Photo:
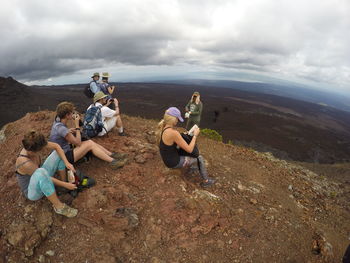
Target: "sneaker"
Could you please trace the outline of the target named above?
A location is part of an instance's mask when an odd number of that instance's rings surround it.
[[[122,160],[120,159],[124,159],[128,157],[128,154],[126,153],[113,152],[111,155],[112,158]]]
[[[120,160],[114,159],[110,164],[111,168],[115,170],[122,167],[126,164],[127,160],[128,159]]]
[[[68,205],[64,203],[64,204],[63,208],[60,209],[56,209],[54,206],[54,211],[58,214],[63,215],[69,218],[75,217],[77,215],[78,211],[77,209],[69,207]]]
[[[204,181],[200,184],[203,188],[212,186],[215,182],[215,180],[211,178],[208,179]]]

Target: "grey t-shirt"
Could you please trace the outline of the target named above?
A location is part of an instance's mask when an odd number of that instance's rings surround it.
[[[59,144],[65,153],[71,149],[69,144],[65,138],[65,136],[69,133],[69,129],[63,123],[59,121],[59,118],[56,118],[52,127],[49,139],[49,141]]]

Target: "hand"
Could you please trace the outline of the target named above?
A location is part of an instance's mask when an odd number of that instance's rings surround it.
[[[70,128],[69,131],[70,133],[75,134],[76,132],[75,128]]]
[[[74,167],[71,163],[70,164],[69,162],[65,164],[67,169],[72,170],[73,172],[77,172],[76,171]]]
[[[74,112],[72,115],[72,117],[74,120],[79,119],[80,119],[80,116],[78,112]]]
[[[75,127],[79,127],[80,116],[77,114],[75,120],[74,118]]]
[[[194,136],[198,136],[200,132],[200,128],[198,128],[194,129],[194,133],[193,131]]]
[[[67,183],[69,182],[65,183],[65,188],[69,190],[73,190],[77,189],[77,186],[75,184],[71,183]]]

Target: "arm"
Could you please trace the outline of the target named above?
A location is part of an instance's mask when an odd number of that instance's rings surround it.
[[[192,139],[190,144],[187,144],[187,143],[182,137],[179,132],[175,131],[173,134],[173,138],[175,143],[181,148],[187,152],[190,153],[192,152],[195,146],[196,142],[197,135],[194,135]]]
[[[79,123],[80,117],[78,114],[77,118],[74,119],[76,135],[75,136],[71,133],[70,132],[64,137],[68,142],[77,146],[80,146],[81,144],[81,132],[79,128]]]
[[[197,109],[197,111],[195,111],[191,112],[191,115],[194,116],[200,116],[202,111],[202,103],[199,103]]]
[[[117,99],[115,97],[114,99],[107,100],[109,101],[105,104],[105,107],[102,107],[101,112],[103,116],[103,117],[107,118],[111,118],[120,114],[119,109],[119,104]],[[112,103],[116,104],[115,105],[115,110],[109,109],[108,106]]]
[[[62,149],[59,144],[52,142],[48,142],[47,146],[48,148],[56,151],[61,159],[62,159],[67,168],[75,172],[75,170],[74,166],[70,163],[68,161],[63,150]]]
[[[115,86],[110,86],[107,88],[110,95],[111,94],[114,92]]]
[[[116,112],[115,115],[116,116],[120,115],[119,107],[119,103],[117,99],[115,98],[114,97],[115,111]]]
[[[52,177],[51,176],[52,181],[54,184],[55,185],[63,187],[70,190],[73,190],[77,188],[78,187],[74,184],[66,182],[64,182],[56,178]]]

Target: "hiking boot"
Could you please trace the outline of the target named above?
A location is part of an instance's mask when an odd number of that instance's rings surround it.
[[[126,153],[113,152],[111,155],[112,158],[120,160],[124,159],[128,157],[128,154]]]
[[[110,164],[111,168],[115,170],[122,167],[126,164],[127,160],[127,159],[120,160],[114,159]]]
[[[54,211],[58,214],[63,215],[69,218],[75,217],[77,215],[78,211],[77,209],[69,207],[68,205],[64,203],[64,204],[63,208],[60,209],[56,209],[54,206]]]
[[[204,188],[212,186],[215,182],[215,180],[211,178],[210,178],[206,180],[201,183],[200,185]]]

